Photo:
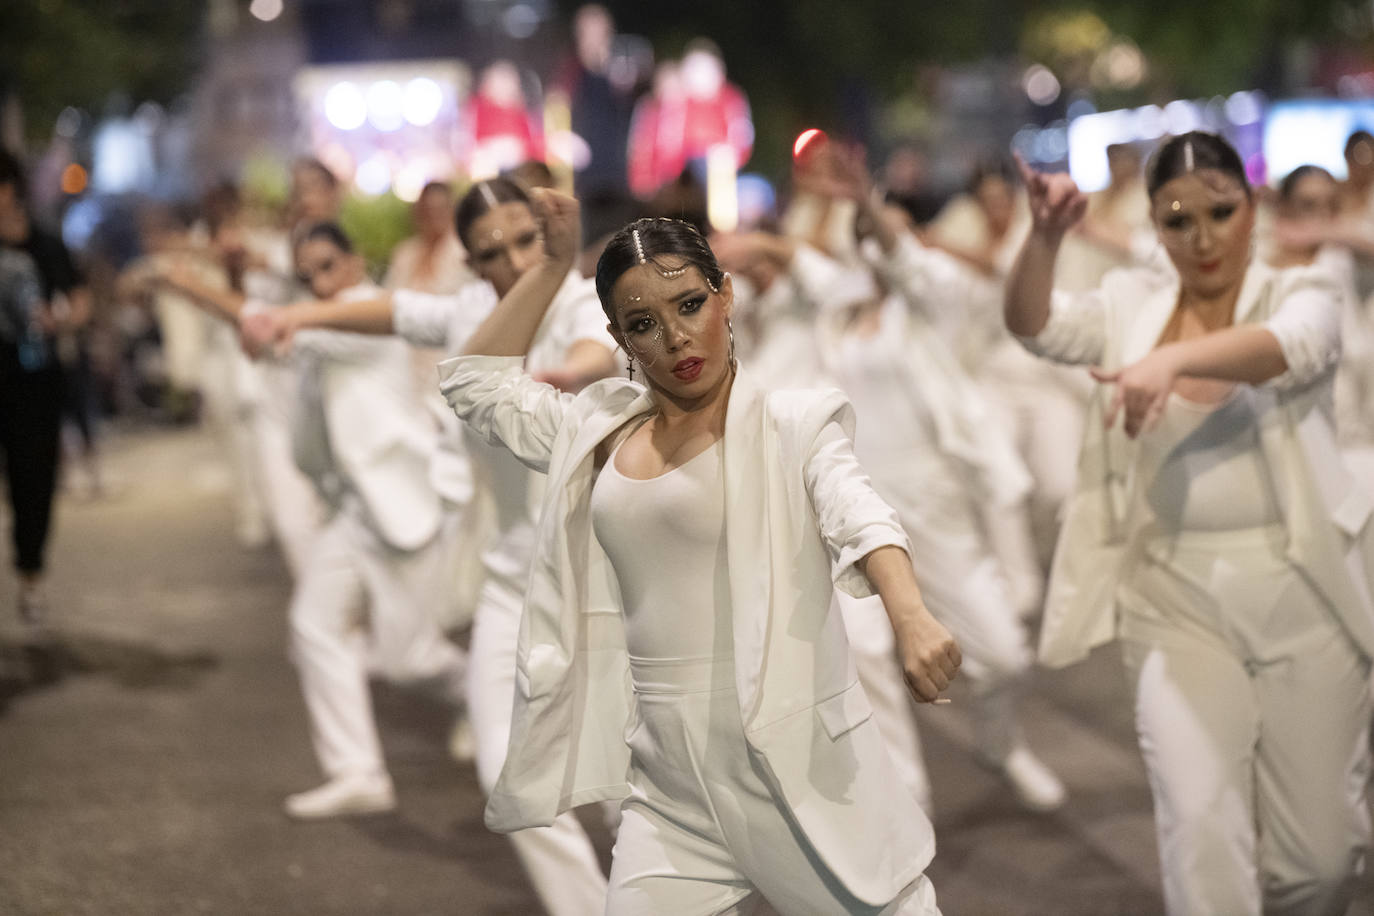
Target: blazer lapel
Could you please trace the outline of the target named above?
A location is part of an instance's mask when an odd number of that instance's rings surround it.
[[[726,534],[736,659],[736,687],[745,723],[750,720],[758,697],[767,637],[767,624],[771,615],[769,571],[770,537],[767,464],[775,455],[764,440],[764,396],[747,373],[737,372],[728,402],[724,442],[724,473],[726,496]]]
[[[1175,280],[1161,287],[1145,299],[1138,311],[1128,319],[1127,330],[1122,346],[1120,368],[1130,366],[1145,356],[1153,349],[1178,304],[1179,282]]]

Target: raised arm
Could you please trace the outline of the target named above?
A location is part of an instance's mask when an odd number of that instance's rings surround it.
[[[471,355],[506,356],[522,356],[526,354],[549,306],[571,270],[580,248],[580,227],[579,206],[575,198],[547,189],[536,189],[531,192],[531,202],[543,228],[545,256],[542,261],[522,276],[467,341],[464,352]]]
[[[1013,266],[1005,287],[1004,316],[1007,328],[1012,334],[1022,337],[1034,337],[1042,331],[1049,320],[1056,258],[1065,233],[1083,217],[1088,201],[1067,173],[1046,174],[1034,171],[1018,155],[1016,162],[1027,190],[1032,218],[1032,227]]]

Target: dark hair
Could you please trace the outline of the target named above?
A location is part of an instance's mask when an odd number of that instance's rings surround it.
[[[241,197],[237,185],[229,181],[223,181],[216,184],[204,193],[201,200],[201,210],[208,227],[212,233],[216,231],[227,221],[235,216],[241,208]]]
[[[680,259],[699,270],[712,289],[719,289],[724,279],[724,274],[705,238],[695,227],[685,221],[665,218],[646,218],[634,221],[621,229],[609,240],[598,261],[595,274],[595,286],[604,311],[614,323],[614,310],[611,298],[612,287],[624,273],[641,262],[650,263],[663,270],[678,269],[679,263],[664,264],[663,257]]]
[[[1374,147],[1374,135],[1368,131],[1361,129],[1351,133],[1347,139],[1343,153],[1345,159],[1351,158],[1356,147],[1362,144],[1368,144]]]
[[[293,161],[292,168],[293,172],[305,170],[314,172],[322,178],[331,190],[337,188],[339,183],[338,178],[320,159],[312,156],[302,156]]]
[[[1145,169],[1147,194],[1151,197],[1165,184],[1192,171],[1207,169],[1220,171],[1232,177],[1240,183],[1247,196],[1252,193],[1242,160],[1234,148],[1218,135],[1200,131],[1191,131],[1171,138],[1156,149]]]
[[[28,190],[25,172],[23,164],[17,156],[8,150],[0,147],[0,185],[9,184],[13,186],[16,199],[21,203],[27,202],[28,196]]]
[[[1308,177],[1315,176],[1323,177],[1334,183],[1335,179],[1327,169],[1317,165],[1307,164],[1295,168],[1284,177],[1279,184],[1278,191],[1281,200],[1287,200],[1291,198],[1299,182]]]
[[[441,192],[447,195],[452,195],[453,191],[452,187],[447,183],[440,181],[429,181],[424,185],[416,199],[419,200],[432,193]]]
[[[337,222],[321,222],[310,225],[298,235],[295,244],[296,249],[310,241],[323,240],[329,242],[345,254],[354,254],[354,246],[350,238]]]
[[[457,205],[455,212],[455,227],[459,238],[465,248],[471,251],[468,235],[475,221],[495,208],[493,204],[520,203],[529,206],[531,202],[528,194],[522,186],[511,179],[498,177],[476,183],[466,192]]]
[[[992,157],[984,157],[975,162],[969,176],[966,191],[971,194],[976,194],[983,183],[991,178],[997,178],[1014,187],[1017,182],[1017,175],[1011,163],[1005,157],[996,156]]]

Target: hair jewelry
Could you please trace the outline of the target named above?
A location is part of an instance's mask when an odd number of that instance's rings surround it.
[[[489,209],[497,209],[500,205],[488,182],[483,181],[478,183],[478,188]]]
[[[639,265],[643,265],[647,263],[639,231],[637,228],[632,230],[632,236],[636,251]]]

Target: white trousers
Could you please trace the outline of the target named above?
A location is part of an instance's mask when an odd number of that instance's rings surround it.
[[[257,448],[258,475],[273,534],[293,576],[299,578],[311,552],[313,541],[323,525],[323,507],[311,483],[297,467],[294,458],[287,406],[296,396],[294,370],[287,366],[268,365],[263,367],[266,394],[252,414],[254,440]]]
[[[472,628],[467,689],[469,719],[477,745],[476,765],[480,786],[489,795],[505,762],[509,740],[515,689],[516,657],[522,598],[496,579],[488,578],[481,589]],[[607,885],[591,841],[573,811],[560,814],[551,826],[517,831],[508,835],[540,901],[550,916],[593,916],[604,911]]]
[[[461,700],[466,663],[462,650],[443,637],[430,607],[442,565],[443,538],[437,537],[419,551],[400,552],[383,543],[348,505],[333,516],[313,544],[293,594],[289,615],[292,654],[299,673],[310,722],[312,742],[322,769],[328,777],[386,772],[368,688],[369,665],[389,680],[427,685],[456,702]]]
[[[822,866],[768,789],[744,737],[734,685],[734,662],[728,658],[701,662],[632,660],[637,713],[626,738],[631,748],[630,794],[621,805],[622,819],[613,854],[606,916],[694,916],[752,913],[764,897],[780,916],[825,916],[860,913],[888,916],[938,916],[932,884],[922,875],[884,907],[869,907],[856,900]]]
[[[891,624],[880,598],[854,599],[837,591],[836,599],[846,630],[858,674],[898,776],[909,793],[929,816],[933,816],[932,793],[913,707],[914,702],[907,687],[895,651],[895,642]]]
[[[1002,761],[1023,740],[1016,711],[1016,700],[1033,659],[1025,628],[1009,596],[1004,573],[984,534],[979,510],[955,472],[923,464],[900,486],[884,486],[884,475],[874,473],[875,486],[896,512],[913,545],[912,563],[918,584],[929,610],[949,629],[960,647],[964,662],[962,670],[971,683],[974,696],[973,715],[980,755],[992,764]]]
[[[1285,532],[1278,527],[1248,531],[1182,535],[1173,542],[1155,542],[1121,591],[1123,653],[1135,686],[1138,735],[1153,791],[1166,906],[1170,914],[1309,916],[1344,914],[1371,832],[1364,796],[1370,774],[1369,734],[1371,713],[1368,660],[1360,655],[1322,599],[1283,557]]]

